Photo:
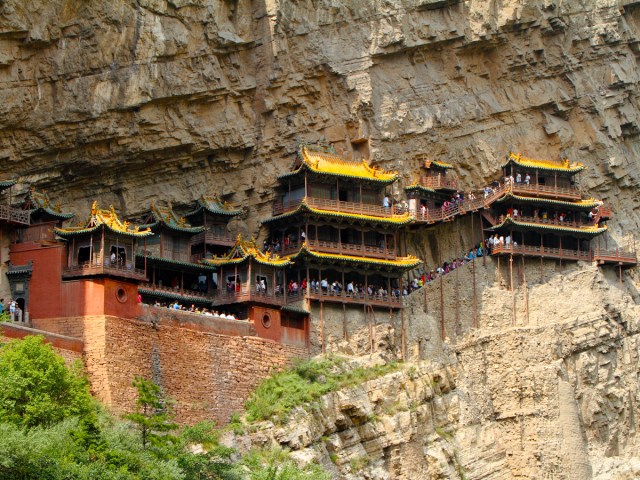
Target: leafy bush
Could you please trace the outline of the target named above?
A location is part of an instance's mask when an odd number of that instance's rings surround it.
[[[22,340],[11,341],[0,349],[0,419],[4,422],[25,427],[50,426],[70,416],[81,416],[87,414],[96,408],[89,391],[88,383],[82,371],[82,364],[78,361],[70,369],[66,365],[64,359],[55,352],[51,346],[45,343],[43,336],[29,336]]]

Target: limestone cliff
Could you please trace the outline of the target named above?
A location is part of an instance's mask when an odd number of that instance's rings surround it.
[[[128,215],[140,214],[154,200],[167,199],[179,207],[208,191],[251,209],[240,229],[258,235],[260,220],[269,215],[274,178],[290,165],[297,142],[329,142],[348,156],[368,157],[382,166],[399,169],[404,185],[414,180],[421,154],[451,162],[465,187],[476,187],[495,177],[504,154],[512,148],[531,157],[575,159],[590,167],[579,179],[583,190],[608,202],[615,211],[609,243],[629,244],[640,221],[637,192],[640,179],[639,106],[640,2],[631,0],[95,0],[9,0],[0,3],[0,109],[2,174],[19,177],[23,191],[30,182],[84,215],[94,197]],[[449,294],[441,308],[435,286],[413,296],[405,315],[415,367],[326,398],[319,412],[299,414],[300,435],[276,429],[262,435],[297,449],[301,457],[318,457],[340,478],[456,478],[479,479],[536,478],[631,478],[639,476],[637,421],[639,414],[637,273],[625,274],[622,285],[612,273],[589,266],[526,265],[513,293],[508,271],[490,261],[476,272],[480,286],[473,302],[468,270],[442,282]],[[411,246],[430,262],[459,254],[471,230],[450,225],[416,236]],[[387,331],[397,353],[398,322]],[[446,342],[440,340],[440,323],[445,324]]]
[[[361,385],[324,396],[317,406],[297,409],[283,426],[265,423],[253,434],[235,439],[235,446],[279,444],[291,448],[300,462],[319,461],[338,479],[497,479],[530,478],[623,480],[640,476],[637,417],[640,413],[640,392],[637,381],[640,356],[640,309],[631,296],[637,291],[630,281],[621,291],[617,279],[592,266],[578,265],[559,272],[550,264],[536,272],[530,264],[531,272],[545,274],[545,282],[532,282],[527,293],[524,287],[516,288],[515,310],[507,299],[513,293],[501,283],[499,275],[484,278],[480,328],[473,330],[465,326],[470,314],[460,313],[463,325],[458,329],[452,317],[446,317],[447,336],[461,330],[459,341],[441,341],[437,327],[441,313],[437,304],[424,314],[422,291],[409,298],[413,312],[409,336],[421,335],[427,346],[421,350],[414,349],[402,370]],[[374,355],[357,357],[356,363],[379,362],[400,352],[394,333],[396,325],[378,324],[379,335]],[[360,336],[369,336],[365,329],[352,335],[351,348],[357,350]],[[533,314],[525,318],[524,296],[529,296]],[[469,284],[468,265],[461,275],[461,282]],[[489,262],[486,268],[491,272],[497,267]],[[439,290],[438,284],[427,286],[428,290]]]
[[[134,1],[32,0],[21,2],[8,0],[0,5],[0,100],[3,172],[48,189],[53,199],[65,201],[84,213],[95,196],[132,215],[160,196],[179,205],[206,191],[215,191],[254,209],[244,228],[256,234],[260,219],[267,216],[274,177],[290,164],[297,141],[328,141],[348,155],[371,157],[375,162],[400,169],[405,183],[414,179],[417,153],[453,162],[465,186],[477,186],[493,176],[509,148],[543,158],[570,157],[591,167],[580,181],[585,189],[613,204],[618,217],[614,233],[619,239],[638,225],[637,203],[632,194],[637,185],[640,123],[638,104],[639,2],[628,0],[509,0],[505,1],[407,0],[386,1],[280,0],[142,0]]]

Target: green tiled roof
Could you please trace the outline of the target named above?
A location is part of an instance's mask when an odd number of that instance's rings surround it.
[[[309,249],[306,245],[303,245],[299,252],[290,257],[295,260],[306,256],[317,259],[326,260],[335,264],[340,263],[359,265],[358,264],[375,266],[383,269],[409,271],[423,263],[420,259],[411,256],[405,257],[398,257],[394,260],[381,259],[370,257],[317,252]]]
[[[301,213],[312,213],[319,216],[325,216],[348,219],[361,221],[371,223],[393,225],[397,225],[401,226],[409,223],[414,220],[409,214],[395,215],[391,217],[386,217],[362,214],[358,214],[321,209],[309,206],[303,200],[296,209],[292,211],[266,219],[261,223],[266,224],[277,221],[297,215]]]
[[[204,231],[206,227],[200,226],[195,227],[186,222],[185,218],[178,216],[173,210],[171,206],[163,207],[156,206],[152,204],[151,207],[151,215],[156,222],[140,226],[154,229],[152,228],[162,225],[172,230],[185,233],[199,233]]]
[[[154,262],[177,266],[187,267],[196,270],[203,270],[216,271],[215,267],[201,263],[194,263],[181,261],[177,260],[167,259],[162,257],[147,255],[147,260]],[[136,253],[136,258],[144,259],[146,255]]]
[[[203,211],[213,214],[227,216],[231,217],[236,216],[242,213],[242,209],[234,209],[225,203],[221,202],[218,197],[202,195],[197,201],[196,207],[193,211],[186,214],[185,217],[191,217]]]
[[[154,297],[170,299],[171,300],[181,300],[196,303],[204,304],[208,305],[211,304],[211,299],[209,298],[187,295],[189,294],[181,294],[178,292],[172,292],[161,290],[155,290],[147,288],[142,287],[138,287],[138,292],[142,295],[146,295]]]
[[[30,214],[32,215],[36,213],[45,213],[59,220],[66,220],[75,216],[75,213],[69,212],[62,212],[59,205],[53,206],[52,208],[48,195],[44,192],[38,192],[34,189],[32,187],[27,195],[27,202],[30,208]]]

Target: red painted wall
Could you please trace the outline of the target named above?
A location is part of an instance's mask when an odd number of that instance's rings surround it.
[[[124,318],[135,318],[141,313],[137,298],[137,284],[131,282],[108,278],[83,279],[62,281],[62,270],[66,260],[66,249],[64,243],[51,246],[43,246],[33,243],[11,245],[10,255],[12,264],[23,265],[33,260],[33,269],[30,283],[28,311],[31,319],[35,319],[92,315],[112,315]]]

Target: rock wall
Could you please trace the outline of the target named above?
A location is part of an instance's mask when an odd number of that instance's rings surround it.
[[[493,177],[509,148],[534,157],[578,159],[590,167],[580,178],[584,189],[614,205],[618,220],[613,229],[615,241],[624,242],[640,220],[633,192],[638,185],[638,68],[640,8],[635,0],[562,1],[541,0],[475,1],[408,0],[388,2],[363,0],[349,1],[232,0],[84,2],[77,0],[5,2],[0,13],[0,100],[3,172],[49,190],[50,196],[85,212],[94,197],[132,216],[161,196],[180,206],[206,191],[222,193],[229,200],[249,206],[252,213],[239,227],[257,234],[260,219],[268,216],[274,178],[290,165],[297,141],[326,141],[347,155],[370,157],[381,165],[400,169],[405,185],[414,179],[420,153],[453,163],[464,186],[477,187]]]

